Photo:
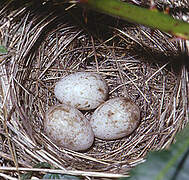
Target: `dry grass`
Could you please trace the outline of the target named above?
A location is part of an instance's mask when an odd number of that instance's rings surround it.
[[[0,56],[0,103],[1,107],[0,116],[0,136],[1,140],[0,147],[0,158],[4,167],[0,167],[0,176],[9,179],[13,177],[19,177],[21,173],[30,170],[44,172],[60,171],[67,174],[82,175],[87,179],[94,177],[117,177],[127,176],[129,170],[136,165],[143,162],[148,151],[168,148],[173,141],[176,133],[184,127],[188,121],[189,110],[188,101],[189,96],[188,67],[188,53],[189,45],[187,41],[179,40],[175,41],[168,35],[158,31],[151,32],[148,28],[126,23],[116,19],[90,12],[88,14],[88,24],[83,23],[82,10],[74,8],[64,11],[68,6],[67,4],[53,9],[47,3],[41,8],[20,8],[13,11],[10,5],[0,11],[0,22],[1,44],[8,48],[9,53]],[[134,133],[127,137],[113,141],[104,141],[96,138],[92,148],[86,152],[81,153],[57,147],[43,132],[43,120],[46,112],[50,106],[59,103],[55,97],[53,91],[55,83],[63,76],[78,71],[90,71],[99,73],[105,78],[110,88],[110,97],[128,96],[141,108],[141,123]],[[47,162],[62,170],[35,169],[31,167],[40,162]],[[86,117],[90,118],[92,112],[84,112]]]

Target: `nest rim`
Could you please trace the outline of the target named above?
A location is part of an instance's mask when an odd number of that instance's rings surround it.
[[[14,144],[17,147],[19,160],[21,155],[24,157],[21,164],[27,167],[31,167],[34,162],[40,162],[46,160],[55,166],[73,175],[78,172],[82,175],[88,172],[89,176],[108,177],[113,177],[113,174],[117,177],[127,176],[129,170],[138,164],[142,163],[148,151],[155,150],[165,149],[173,142],[175,134],[185,126],[188,121],[187,115],[188,109],[188,104],[184,99],[187,95],[188,84],[187,83],[188,75],[186,66],[182,65],[179,73],[169,67],[172,61],[169,56],[172,53],[180,54],[179,44],[168,41],[170,37],[158,31],[155,32],[153,40],[157,38],[161,43],[154,47],[154,41],[145,40],[150,33],[149,29],[139,26],[135,27],[131,26],[122,29],[110,28],[109,34],[113,33],[111,37],[100,40],[91,32],[83,31],[81,24],[73,26],[73,23],[66,23],[59,17],[59,12],[43,18],[40,16],[38,20],[35,13],[22,9],[12,14],[12,22],[15,26],[14,18],[18,16],[17,13],[23,14],[20,23],[9,31],[10,35],[9,50],[16,49],[16,55],[6,56],[1,71],[5,74],[1,80],[6,85],[1,88],[1,94],[4,100],[3,102],[4,112],[7,111],[8,117],[4,126],[11,131],[10,135]],[[110,97],[123,96],[127,95],[141,108],[142,114],[141,123],[134,133],[127,137],[117,140],[107,142],[99,139],[95,139],[95,144],[89,151],[82,153],[60,148],[51,141],[43,132],[43,119],[48,108],[55,104],[60,104],[53,94],[53,89],[55,82],[63,76],[78,71],[87,71],[99,73],[105,78],[110,88]],[[137,48],[142,46],[145,51],[153,47],[153,53],[163,51],[166,55],[167,61],[153,62],[153,56],[144,61],[144,56],[132,53],[124,54],[124,50],[128,51],[133,48],[133,43]],[[90,112],[85,112],[85,117],[90,117]],[[50,31],[45,32],[48,28],[52,26],[56,24]],[[33,162],[31,158],[27,157],[30,155],[34,158]],[[135,41],[129,38],[129,36],[134,37]],[[144,39],[147,43],[141,44]],[[18,168],[20,164],[15,162]],[[59,18],[62,20],[57,24]],[[33,125],[30,119],[35,122]],[[7,30],[3,29],[4,34]],[[19,43],[18,47],[15,42]],[[159,39],[163,37],[163,41]],[[144,34],[145,29],[147,34]]]

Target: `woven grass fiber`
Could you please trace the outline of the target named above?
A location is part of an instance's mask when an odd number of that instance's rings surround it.
[[[130,169],[144,161],[148,151],[166,149],[172,143],[177,132],[184,128],[189,120],[189,86],[188,59],[189,45],[188,41],[174,38],[169,35],[157,30],[152,31],[148,28],[143,26],[129,23],[116,18],[91,11],[86,11],[76,5],[71,7],[69,3],[50,1],[41,1],[24,4],[15,0],[2,3],[0,9],[0,44],[6,47],[9,53],[0,54],[0,166],[0,177],[6,179],[19,178],[21,174],[32,170],[36,171],[35,176],[40,178],[44,173],[52,172],[82,176],[83,179],[117,178],[127,176]],[[79,71],[95,72],[102,75],[107,82],[110,90],[110,98],[123,96],[132,99],[141,109],[141,121],[139,127],[130,135],[121,139],[112,141],[106,141],[95,138],[94,144],[87,152],[75,152],[68,149],[60,148],[47,137],[43,131],[43,123],[46,112],[52,106],[60,103],[54,96],[54,85],[61,77]],[[189,13],[184,11],[189,5],[188,0],[172,1],[154,1],[160,11],[169,6],[173,16],[189,22]],[[37,169],[32,167],[41,162],[47,162],[57,169]],[[142,6],[149,7],[149,1],[129,1]],[[89,119],[93,111],[88,111],[83,114]]]

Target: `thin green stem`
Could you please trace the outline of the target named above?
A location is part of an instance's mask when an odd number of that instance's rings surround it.
[[[163,180],[165,176],[165,175],[170,169],[175,163],[176,165],[176,162],[187,149],[189,146],[189,139],[186,140],[186,141],[178,151],[170,160],[167,164],[160,172],[155,179],[156,180]]]

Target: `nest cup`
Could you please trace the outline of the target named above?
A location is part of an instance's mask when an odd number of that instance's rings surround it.
[[[1,67],[1,95],[2,105],[4,102],[4,108],[3,112],[7,111],[6,126],[9,130],[11,141],[15,145],[16,157],[18,160],[18,166],[26,167],[30,167],[40,162],[48,162],[53,166],[64,170],[68,173],[71,170],[79,173],[77,175],[92,176],[113,178],[113,174],[117,177],[126,176],[130,169],[143,161],[147,153],[152,150],[158,150],[167,148],[173,141],[176,133],[185,126],[188,121],[188,75],[187,66],[182,60],[182,64],[173,65],[177,59],[184,58],[184,56],[180,56],[183,47],[178,43],[170,40],[171,37],[156,30],[151,37],[150,29],[130,24],[105,15],[89,12],[86,24],[82,15],[82,9],[75,8],[65,11],[69,4],[66,4],[60,7],[52,8],[46,3],[37,8],[24,8],[13,11],[9,8],[2,10],[1,24],[5,24],[2,29],[3,36],[2,41],[9,51],[9,55],[3,55],[3,59]],[[139,127],[129,136],[116,140],[110,141],[106,141],[95,138],[93,146],[85,152],[75,152],[64,148],[60,148],[51,141],[43,132],[43,123],[46,113],[51,106],[61,103],[54,97],[54,89],[55,83],[63,77],[69,74],[80,71],[95,72],[101,75],[107,81],[109,88],[109,97],[128,97],[140,107],[141,113],[141,121]],[[89,118],[94,111],[82,111],[85,117]],[[10,15],[10,23],[6,24],[8,21],[5,15]],[[11,154],[10,150],[6,149],[5,152]],[[92,172],[96,172],[95,176]]]

